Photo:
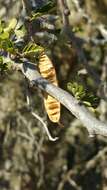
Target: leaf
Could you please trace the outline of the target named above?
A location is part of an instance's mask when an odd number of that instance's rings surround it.
[[[30,21],[32,21],[39,17],[43,15],[42,13],[38,12],[36,13],[32,13],[32,18],[31,16]]]
[[[72,83],[70,82],[68,83],[67,84],[67,88],[69,91],[70,92],[74,95],[74,97],[81,101],[81,103],[82,103],[88,107],[93,107],[93,109],[97,107],[99,103],[100,98],[91,93],[86,92],[86,91],[83,86],[84,85],[79,84],[76,82],[72,82]]]
[[[36,9],[36,12],[42,13],[46,13],[55,7],[55,4],[54,3],[50,1],[51,2],[47,2],[44,6],[41,7]]]
[[[92,107],[91,103],[87,101],[83,101],[83,104],[89,107]]]
[[[71,82],[73,83],[69,82],[67,85],[67,89],[79,100],[81,100],[85,97],[86,93],[84,88],[83,85],[79,84],[76,82]]]
[[[31,43],[31,42],[26,46],[25,47],[23,50],[24,55],[33,55],[31,54],[35,55],[35,53],[41,53],[39,52],[43,51],[43,47],[40,46],[34,43]]]
[[[7,52],[14,53],[14,55],[17,51],[17,49],[15,49],[13,42],[11,40],[7,39],[8,40],[3,40],[0,44],[0,48],[6,50]]]
[[[83,101],[88,102],[90,102],[91,106],[95,108],[98,106],[100,99],[99,97],[94,95],[91,93],[87,93],[87,94],[83,99]]]
[[[67,86],[68,91],[72,93],[72,84],[73,83],[69,82],[68,81]]]
[[[0,39],[4,40],[9,38],[9,33],[8,32],[4,32],[0,34]]]
[[[81,27],[77,26],[78,27],[73,27],[72,31],[75,33],[78,32],[82,32],[83,30]]]
[[[0,64],[4,63],[3,62],[3,58],[4,57],[0,56]]]

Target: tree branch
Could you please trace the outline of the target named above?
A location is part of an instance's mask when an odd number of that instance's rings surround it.
[[[22,72],[25,76],[30,82],[33,85],[48,93],[55,98],[69,110],[76,118],[80,120],[83,125],[84,126],[85,126],[88,131],[90,136],[92,136],[96,134],[107,136],[107,123],[104,123],[95,118],[85,107],[86,106],[80,105],[80,103],[74,97],[67,92],[62,89],[58,87],[53,85],[43,78],[42,78],[37,69],[35,64],[33,64],[27,60],[25,59],[21,60],[18,61],[22,62],[22,64],[17,63],[17,60],[15,60],[16,64],[15,64]],[[71,41],[73,41],[75,46],[76,46],[79,55],[81,54],[81,47],[79,50],[77,39],[67,26],[69,24],[67,20],[69,13],[65,13],[67,12],[65,10],[64,17],[66,17],[64,21],[65,23],[67,35],[70,37]],[[63,5],[67,11],[67,6],[65,6],[65,1],[63,0]],[[83,54],[82,56],[84,57]]]
[[[100,121],[93,116],[88,110],[85,106],[79,104],[78,100],[77,100],[70,94],[64,90],[60,88],[55,86],[47,81],[46,79],[42,78],[38,71],[37,70],[35,65],[25,60],[22,64],[17,64],[20,68],[22,72],[30,82],[33,86],[37,87],[44,91],[48,93],[55,98],[71,112],[76,118],[80,120],[83,125],[88,131],[90,136],[93,136],[97,134],[107,136],[107,124]]]

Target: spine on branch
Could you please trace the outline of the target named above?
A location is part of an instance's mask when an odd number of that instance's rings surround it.
[[[46,55],[44,51],[40,54],[39,61],[39,69],[42,76],[42,77],[46,79],[50,82],[56,86],[58,86],[58,80],[57,82],[56,72],[52,62],[48,56]],[[59,123],[60,117],[60,102],[56,100],[56,99],[49,95],[50,94],[45,93],[44,96],[44,102],[45,108],[50,120],[55,123]]]

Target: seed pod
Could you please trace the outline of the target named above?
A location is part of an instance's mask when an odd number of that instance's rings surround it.
[[[53,84],[57,86],[58,86],[58,84],[56,76],[56,72],[51,60],[50,59],[45,53],[46,52],[42,52],[40,55],[39,62],[39,69],[42,76],[42,77],[46,79]],[[60,117],[60,102],[56,100],[56,99],[49,95],[50,94],[45,93],[44,98],[44,102],[45,108],[50,120],[55,123],[59,123]]]

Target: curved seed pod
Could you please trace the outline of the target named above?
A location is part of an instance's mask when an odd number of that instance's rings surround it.
[[[50,59],[45,53],[46,52],[42,52],[40,55],[39,62],[39,69],[42,76],[42,77],[46,79],[53,84],[57,86],[58,86],[58,84],[56,76],[56,72],[51,60]],[[60,117],[60,105],[59,101],[58,101],[54,98],[48,94],[46,93],[45,92],[44,99],[45,108],[50,120],[55,123],[59,123]]]

